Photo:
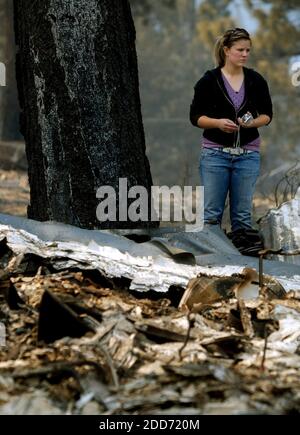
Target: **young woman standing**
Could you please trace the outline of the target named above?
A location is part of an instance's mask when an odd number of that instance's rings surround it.
[[[260,145],[259,128],[270,123],[272,119],[272,102],[266,80],[256,71],[245,67],[251,48],[251,39],[249,33],[244,29],[237,28],[226,31],[217,41],[215,48],[215,55],[218,66],[214,69],[207,71],[195,86],[194,96],[190,109],[190,119],[193,125],[203,129],[203,146],[200,162],[200,173],[204,190],[204,219],[206,224],[221,224],[226,198],[229,192],[231,228],[233,232],[240,230],[252,228],[252,202],[256,181],[259,174],[260,158],[259,149]]]

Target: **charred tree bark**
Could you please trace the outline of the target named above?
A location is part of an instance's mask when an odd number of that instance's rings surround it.
[[[95,193],[100,186],[111,185],[118,194],[119,178],[127,178],[129,188],[136,185],[144,186],[149,192],[152,182],[148,160],[145,154],[145,141],[141,114],[135,41],[135,31],[128,0],[30,0],[14,0],[16,38],[19,49],[17,56],[17,78],[21,111],[21,131],[25,138],[31,196],[28,217],[41,221],[54,220],[86,228],[125,228],[150,226],[150,222],[99,222],[96,217],[96,209],[99,202]]]

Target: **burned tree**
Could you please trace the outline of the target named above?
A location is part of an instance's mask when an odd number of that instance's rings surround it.
[[[96,208],[100,201],[96,197],[96,191],[100,186],[111,185],[118,194],[119,178],[127,178],[128,188],[137,185],[144,186],[149,192],[152,182],[148,160],[145,154],[145,143],[140,104],[134,26],[128,0],[65,0],[14,0],[16,40],[18,48],[17,59],[17,78],[21,112],[21,131],[25,138],[29,170],[29,179],[31,195],[28,217],[38,220],[55,220],[86,228],[102,228],[148,226],[148,222],[99,222],[96,217]]]

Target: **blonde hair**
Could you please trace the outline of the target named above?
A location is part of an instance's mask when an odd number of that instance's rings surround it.
[[[251,41],[250,35],[245,29],[239,28],[233,28],[235,29],[230,29],[226,31],[223,35],[218,38],[215,45],[215,57],[217,65],[222,68],[225,64],[226,56],[225,57],[224,47],[231,48],[235,42],[239,40],[244,39]]]

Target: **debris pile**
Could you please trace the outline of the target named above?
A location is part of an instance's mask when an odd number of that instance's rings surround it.
[[[274,251],[279,251],[278,255],[274,255],[270,258],[278,259],[282,261],[286,261],[300,265],[300,187],[299,187],[293,199],[285,202],[282,205],[275,209],[271,209],[260,221],[260,225],[264,240],[265,247],[273,250]]]
[[[246,269],[224,276],[198,270],[192,278],[187,278],[187,285],[171,286],[166,293],[130,291],[131,280],[123,276],[114,277],[98,269],[83,270],[81,261],[64,259],[64,270],[56,271],[50,259],[31,252],[13,252],[4,238],[0,246],[0,321],[5,327],[5,341],[0,342],[0,414],[174,414],[181,415],[204,414],[291,414],[300,412],[300,285],[289,291],[278,280],[265,276],[261,287],[255,270]]]

